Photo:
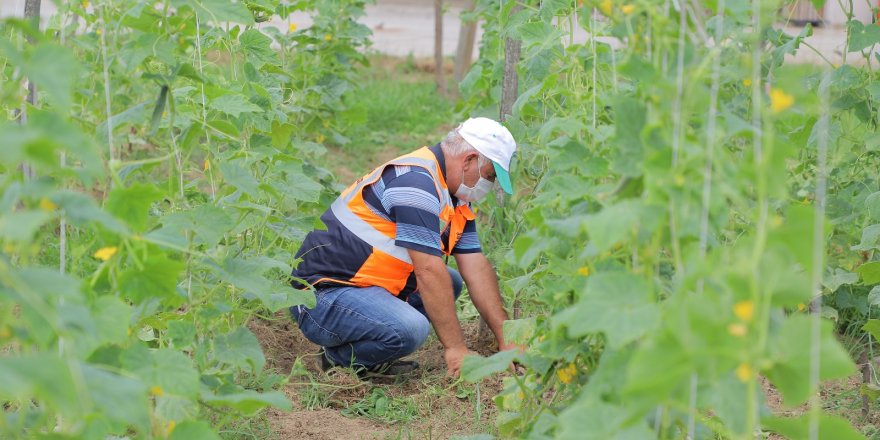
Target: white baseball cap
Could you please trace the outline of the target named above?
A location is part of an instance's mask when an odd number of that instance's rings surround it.
[[[458,132],[472,147],[491,160],[495,168],[497,180],[503,190],[509,194],[513,193],[509,172],[510,163],[517,147],[513,137],[509,130],[496,121],[485,117],[469,118],[459,126]]]

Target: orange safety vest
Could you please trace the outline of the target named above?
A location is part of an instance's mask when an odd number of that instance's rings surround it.
[[[444,254],[450,255],[459,239],[468,220],[473,220],[475,216],[466,202],[459,201],[455,207],[435,154],[429,148],[425,147],[383,164],[348,187],[334,202],[322,218],[329,231],[314,231],[310,234],[321,233],[320,238],[306,239],[297,255],[304,260],[293,274],[315,286],[320,283],[350,285],[361,287],[379,286],[398,296],[403,291],[413,271],[413,265],[407,249],[395,245],[396,224],[374,212],[363,199],[363,189],[382,178],[383,171],[389,166],[408,166],[421,168],[428,172],[434,182],[441,208],[439,217],[442,223],[441,230],[449,229],[449,242],[442,244]],[[346,243],[360,248],[364,243],[369,251],[353,260],[345,251]]]

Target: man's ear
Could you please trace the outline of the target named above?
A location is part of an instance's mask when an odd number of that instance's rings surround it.
[[[473,164],[475,167],[478,162],[479,158],[479,153],[475,152],[470,152],[466,153],[464,163],[467,165]]]

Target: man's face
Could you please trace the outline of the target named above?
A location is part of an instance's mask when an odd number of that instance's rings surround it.
[[[494,183],[496,179],[496,173],[493,165],[491,161],[478,170],[479,155],[475,153],[469,154],[465,161],[465,165],[463,171],[464,175],[463,182],[467,187],[474,187],[480,178],[481,177]]]

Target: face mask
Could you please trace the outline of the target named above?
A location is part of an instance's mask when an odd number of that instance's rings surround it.
[[[489,181],[483,178],[481,174],[474,187],[467,186],[464,182],[464,175],[462,172],[462,182],[454,195],[459,199],[468,202],[474,202],[479,200],[486,196],[492,190],[492,182]]]

